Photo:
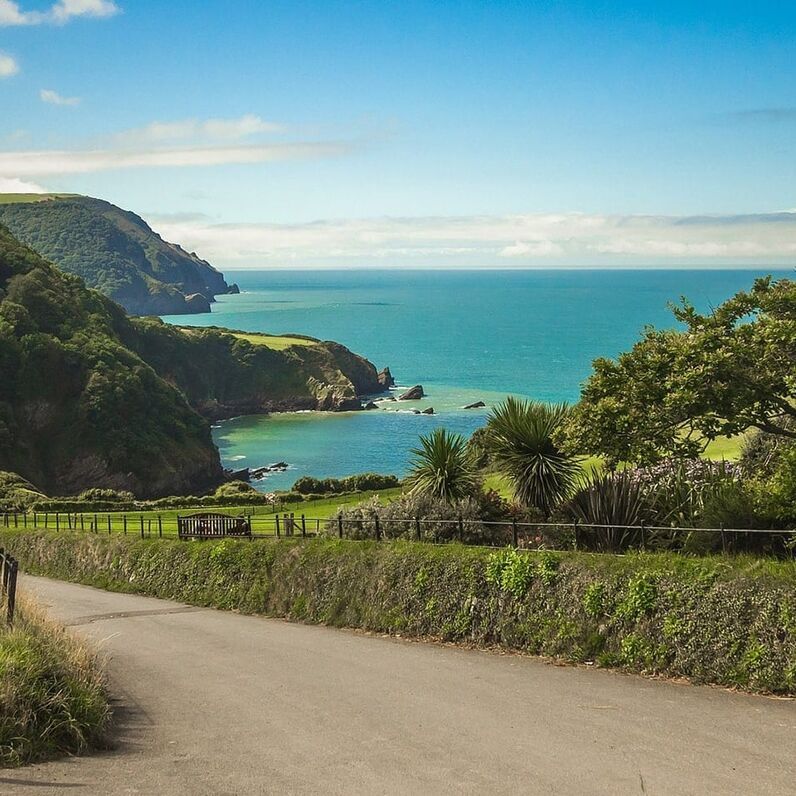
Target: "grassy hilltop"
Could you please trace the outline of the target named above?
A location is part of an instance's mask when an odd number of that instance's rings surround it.
[[[140,315],[206,312],[215,295],[226,293],[229,289],[223,275],[196,254],[186,252],[178,245],[166,242],[138,216],[99,199],[67,194],[0,194],[0,222],[8,227],[13,235],[65,271],[80,276],[84,281],[121,305],[130,313]]]

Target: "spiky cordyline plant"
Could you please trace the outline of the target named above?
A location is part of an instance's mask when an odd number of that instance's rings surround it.
[[[617,551],[644,541],[640,536],[640,531],[626,526],[639,526],[650,519],[651,506],[647,487],[629,471],[615,473],[595,474],[583,478],[578,489],[566,506],[567,512],[588,527],[587,545],[599,550]]]
[[[467,447],[466,441],[461,435],[449,433],[445,429],[437,428],[430,434],[419,437],[421,446],[411,451],[415,458],[407,483],[412,493],[429,495],[451,502],[472,494],[478,486],[474,468]]]
[[[546,516],[572,492],[580,466],[575,459],[560,449],[553,439],[554,434],[561,426],[569,411],[567,404],[549,404],[510,397],[494,408],[488,420],[488,445],[499,470],[508,478],[513,487],[515,498],[524,505],[538,509]]]

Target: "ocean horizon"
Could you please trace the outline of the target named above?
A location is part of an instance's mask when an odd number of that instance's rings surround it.
[[[379,411],[336,413],[292,413],[234,418],[214,425],[213,436],[227,468],[258,467],[278,461],[288,462],[289,469],[254,483],[260,490],[288,489],[300,476],[339,477],[367,471],[404,475],[419,436],[439,426],[467,436],[484,423],[490,407],[510,394],[547,401],[575,401],[596,357],[613,357],[630,348],[647,325],[670,329],[677,326],[668,305],[685,295],[699,310],[708,310],[764,275],[785,276],[793,269],[556,268],[550,269],[256,270],[225,271],[226,280],[239,284],[241,295],[219,296],[210,314],[163,317],[167,322],[199,326],[215,325],[249,332],[294,333],[340,342],[380,367],[390,366],[399,388],[422,384],[428,396],[421,401],[404,404],[384,403]],[[485,409],[465,410],[464,405],[484,400]],[[435,415],[415,415],[412,410],[433,407]]]

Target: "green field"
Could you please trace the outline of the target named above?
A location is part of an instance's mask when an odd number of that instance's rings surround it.
[[[316,340],[310,339],[303,337],[287,335],[276,335],[258,334],[234,332],[233,334],[236,338],[248,341],[254,345],[265,346],[274,350],[283,350],[292,346],[312,346],[317,344]]]
[[[0,204],[10,204],[33,203],[44,201],[56,198],[63,198],[75,195],[73,194],[47,194],[25,193],[0,193]]]
[[[99,533],[121,533],[136,534],[153,535],[175,536],[177,531],[177,517],[199,512],[217,511],[229,515],[246,515],[251,517],[253,533],[273,534],[277,531],[275,517],[279,515],[281,529],[285,515],[293,515],[298,524],[304,515],[308,532],[316,532],[325,519],[335,514],[339,507],[357,504],[376,495],[382,503],[386,503],[400,495],[401,488],[336,495],[293,503],[279,503],[275,506],[267,505],[223,506],[200,506],[189,508],[115,512],[54,512],[29,514],[7,515],[9,527],[45,527],[49,529],[95,531]]]
[[[305,336],[293,335],[274,335],[262,333],[249,333],[234,331],[226,329],[220,329],[218,330],[242,340],[244,340],[254,345],[267,347],[273,350],[281,351],[294,346],[312,346],[317,345],[319,341]],[[181,331],[190,334],[196,334],[199,330],[194,327],[180,326]]]

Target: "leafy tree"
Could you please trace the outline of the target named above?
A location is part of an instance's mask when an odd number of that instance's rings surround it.
[[[472,461],[467,449],[467,442],[461,435],[453,434],[442,428],[437,428],[431,434],[420,437],[421,447],[411,451],[415,458],[412,468],[406,482],[412,494],[420,494],[442,499],[449,503],[473,494],[479,488]]]
[[[511,397],[493,409],[487,424],[489,449],[498,468],[512,483],[516,499],[526,506],[539,509],[546,517],[572,491],[579,469],[577,461],[557,444],[555,438],[570,411],[566,404],[549,404],[532,401],[523,401]]]
[[[757,280],[749,292],[740,292],[708,314],[701,314],[685,299],[672,308],[675,318],[686,326],[683,330],[646,329],[641,340],[616,360],[597,359],[566,427],[566,444],[569,450],[605,455],[611,461],[650,463],[670,454],[695,457],[716,437],[734,435],[752,428],[796,440],[796,432],[789,422],[796,417],[796,285],[790,280],[773,281],[770,277]]]

